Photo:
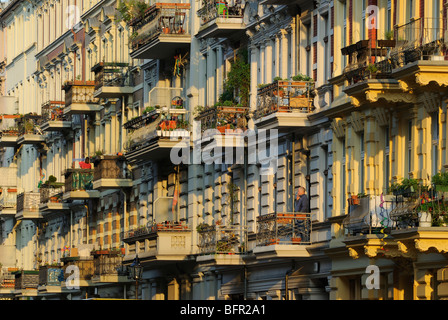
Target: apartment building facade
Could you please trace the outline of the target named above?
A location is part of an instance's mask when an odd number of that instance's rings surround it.
[[[445,154],[443,81],[446,10],[443,1],[431,4],[424,1],[287,1],[273,0],[221,3],[210,1],[155,3],[132,1],[15,1],[10,1],[1,13],[2,61],[2,169],[9,178],[2,185],[1,229],[2,297],[18,299],[81,299],[85,297],[159,299],[434,299],[444,298],[444,226],[423,227],[402,208],[409,197],[389,195],[390,184],[404,178],[415,178],[425,185],[443,167]],[[381,289],[367,289],[367,266],[379,266]],[[309,212],[295,212],[295,200],[299,187],[305,187],[309,200]],[[137,287],[125,269],[138,257],[144,271]],[[79,285],[72,289],[66,281],[71,266],[79,267]],[[392,45],[379,40],[396,40]],[[365,13],[374,10],[374,17]]]

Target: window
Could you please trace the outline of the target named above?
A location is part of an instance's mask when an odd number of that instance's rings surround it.
[[[362,29],[361,31],[362,39],[367,39],[366,34],[366,22],[367,24],[366,17],[366,0],[362,0],[362,23],[361,27]]]
[[[414,13],[413,7],[414,9],[414,0],[409,0],[409,4],[407,12],[408,14],[408,19],[406,20],[410,21],[414,16],[413,11]]]
[[[407,172],[411,172],[412,168],[412,121],[409,121],[408,124],[407,143]]]
[[[391,0],[388,0],[387,3],[387,9],[386,22],[386,26],[387,30],[385,31],[391,31],[392,29],[392,19],[391,4]]]
[[[346,194],[345,190],[346,186],[346,151],[345,138],[346,137],[342,138],[342,158],[341,163],[342,161],[341,172],[341,181],[342,179],[341,188],[342,210],[343,211],[345,211],[346,203]]]
[[[384,186],[385,184],[384,192],[387,193],[387,190],[389,186],[390,168],[390,136],[389,132],[390,128],[388,126],[384,128],[384,143],[385,147],[384,156]]]
[[[361,133],[360,136],[360,158],[359,177],[359,193],[364,193],[364,174],[365,176],[364,167],[365,159],[364,140],[364,133]]]
[[[432,162],[432,175],[435,175],[438,171],[438,155],[439,133],[439,116],[438,112],[434,112],[431,116],[431,130],[432,156],[431,154]]]
[[[344,2],[342,11],[343,13],[343,20],[342,39],[342,47],[346,47],[347,45],[347,6],[346,2]],[[346,58],[343,54],[342,56],[342,68],[345,68],[346,66]]]

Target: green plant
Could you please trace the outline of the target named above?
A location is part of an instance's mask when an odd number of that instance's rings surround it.
[[[300,74],[297,75],[292,77],[292,80],[295,81],[312,81],[314,80],[310,77],[306,75]]]
[[[144,109],[143,114],[145,114],[149,113],[154,110],[155,110],[155,107],[151,106],[149,106]]]
[[[51,175],[50,176],[48,180],[49,183],[54,183],[58,180],[57,179],[55,176]]]
[[[374,64],[369,64],[367,68],[367,69],[370,73],[374,73],[378,72],[378,69],[376,65]]]
[[[143,17],[145,12],[149,8],[149,4],[142,0],[124,0],[119,3],[117,9],[116,19],[119,21],[123,21],[127,23],[135,19]]]
[[[389,191],[394,193],[407,192],[414,192],[418,191],[421,187],[418,180],[416,179],[408,179],[406,178],[401,181],[401,183],[394,183],[390,185]]]
[[[391,30],[385,32],[385,36],[386,40],[392,40],[394,35],[394,32]]]
[[[284,80],[280,77],[276,77],[272,80],[275,82],[276,81],[280,81]]]
[[[224,84],[224,90],[236,93],[239,99],[239,103],[241,103],[246,106],[249,104],[250,82],[250,65],[248,62],[248,51],[245,49],[240,49],[237,54],[232,64],[226,80]]]
[[[448,172],[443,172],[445,173],[439,173],[435,174],[432,178],[432,183],[435,185],[448,185]]]

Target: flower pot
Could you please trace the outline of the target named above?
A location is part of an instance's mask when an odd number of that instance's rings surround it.
[[[431,227],[432,225],[432,217],[431,213],[427,212],[420,212],[418,213],[419,221],[419,227]]]

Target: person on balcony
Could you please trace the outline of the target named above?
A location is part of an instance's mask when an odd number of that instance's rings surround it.
[[[299,215],[296,221],[295,227],[297,228],[297,234],[300,234],[301,239],[302,243],[305,242],[309,242],[309,220],[306,214],[310,212],[309,207],[309,202],[308,197],[306,194],[306,189],[300,185],[296,196],[295,205],[294,211],[298,213],[304,213],[303,218]]]
[[[304,187],[300,186],[298,189],[297,196],[296,194],[295,208],[295,212],[298,212],[309,213],[309,203],[308,198],[306,194],[306,190]]]
[[[86,156],[85,161],[80,161],[79,164],[81,169],[92,169],[92,164],[90,163],[90,159],[91,158],[87,157]]]

